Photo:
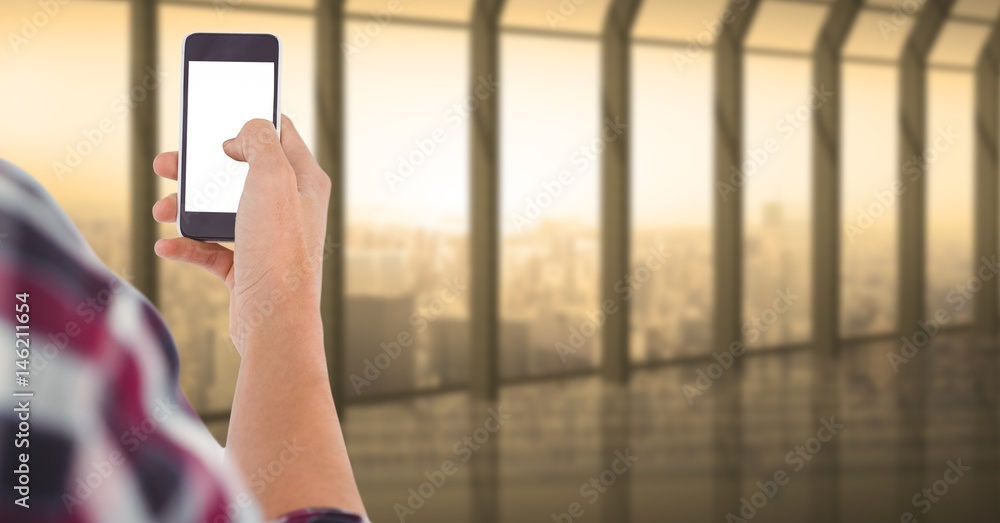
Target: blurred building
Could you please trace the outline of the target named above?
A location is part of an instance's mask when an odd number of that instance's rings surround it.
[[[357,295],[347,297],[345,305],[347,309],[346,368],[350,373],[351,379],[362,378],[366,384],[350,387],[353,393],[360,387],[359,396],[413,390],[415,382],[415,347],[408,320],[413,308],[413,296],[409,294],[391,296]],[[401,333],[404,340],[412,340],[408,346],[400,342]]]
[[[468,318],[447,317],[436,320],[430,327],[429,342],[432,363],[431,367],[436,372],[439,383],[444,384],[462,384],[467,381],[469,372],[469,360],[468,362],[470,335]]]

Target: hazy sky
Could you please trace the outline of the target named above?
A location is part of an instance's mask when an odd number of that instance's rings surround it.
[[[468,200],[468,113],[460,108],[468,102],[468,36],[465,31],[388,25],[365,42],[363,21],[347,24],[347,41],[360,45],[347,64],[347,155],[349,212],[352,219],[384,219],[466,228]],[[38,8],[34,2],[4,2],[0,7],[0,27],[8,44],[0,47],[0,77],[3,81],[2,112],[15,123],[0,128],[0,154],[31,171],[66,205],[123,209],[127,191],[128,97],[126,4],[80,1],[69,3],[30,39],[14,48],[9,39]],[[505,35],[501,41],[502,205],[505,227],[563,171],[571,172],[571,180],[545,210],[546,216],[597,225],[599,159],[581,161],[581,146],[588,150],[600,131],[598,42]],[[636,224],[709,225],[711,217],[712,129],[712,53],[706,50],[679,69],[676,59],[683,49],[634,46],[633,192]],[[755,148],[774,138],[779,148],[746,184],[747,221],[758,221],[767,202],[781,202],[791,219],[808,219],[810,138],[808,117],[792,134],[780,122],[810,100],[811,65],[807,60],[750,56],[746,63],[746,147]],[[314,124],[314,81],[313,22],[309,17],[265,15],[212,9],[167,6],[160,9],[161,148],[174,149],[177,145],[180,52],[183,35],[196,31],[265,31],[279,34],[284,45],[283,104],[311,143]],[[896,72],[892,67],[846,65],[845,70],[845,213],[870,202],[872,193],[891,184],[896,172]],[[971,220],[972,73],[931,73],[930,130],[953,127],[960,139],[932,165],[930,175],[932,224],[967,225]],[[818,13],[791,13],[810,21],[790,25],[789,14],[765,4],[759,15],[760,31],[751,34],[750,43],[778,45],[768,33],[788,26],[787,48],[799,48],[813,39]],[[706,3],[675,2],[686,10],[666,31],[698,37],[707,15],[719,8]],[[431,153],[409,176],[391,188],[386,174],[399,172],[401,157],[420,158],[420,144],[438,138]],[[893,34],[881,44],[870,37],[878,21],[863,17],[856,32],[874,56],[905,37]],[[508,24],[545,26],[545,11],[519,2],[505,20]],[[649,35],[657,25],[667,26],[663,2],[650,2],[636,30]],[[559,29],[597,30],[599,9],[590,6],[568,19]],[[73,159],[67,149],[82,145],[84,152],[80,165],[60,179],[53,164]],[[110,121],[111,132],[93,134],[105,118]],[[87,133],[101,139],[95,148],[86,143]]]

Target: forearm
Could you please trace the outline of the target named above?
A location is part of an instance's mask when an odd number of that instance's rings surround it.
[[[303,314],[285,314],[268,319],[248,333],[237,384],[227,442],[227,457],[236,464],[259,499],[268,518],[305,507],[333,507],[360,513],[364,511],[351,468],[331,393],[323,348],[323,335],[319,312]],[[272,474],[279,467],[274,463],[280,463],[281,474]]]

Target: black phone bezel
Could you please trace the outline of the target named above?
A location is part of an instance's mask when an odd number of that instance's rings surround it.
[[[279,123],[280,41],[272,34],[261,34],[194,33],[188,36],[184,42],[180,149],[179,160],[178,229],[182,236],[206,242],[234,242],[236,213],[200,212],[185,211],[186,191],[186,150],[188,126],[188,94],[189,62],[194,61],[232,61],[274,63],[274,94],[272,122],[278,128]]]

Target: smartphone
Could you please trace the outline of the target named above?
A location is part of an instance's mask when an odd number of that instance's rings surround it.
[[[249,168],[247,164],[233,160],[224,153],[222,145],[226,140],[236,137],[246,122],[255,119],[271,120],[280,135],[280,41],[276,36],[269,34],[194,33],[186,37],[183,47],[181,119],[178,166],[179,179],[178,230],[182,236],[208,242],[234,242],[236,213]]]

